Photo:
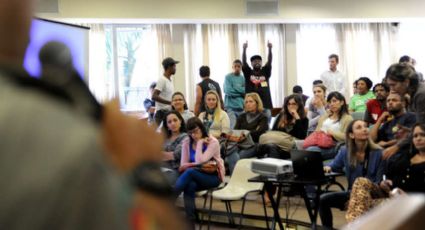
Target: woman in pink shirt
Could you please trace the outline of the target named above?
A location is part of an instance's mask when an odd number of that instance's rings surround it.
[[[196,117],[192,117],[187,122],[187,132],[189,137],[184,140],[182,146],[181,166],[180,166],[179,170],[181,174],[177,180],[175,187],[175,192],[177,196],[182,192],[184,192],[184,204],[187,217],[192,223],[194,222],[196,217],[195,210],[195,195],[196,191],[204,190],[216,187],[223,181],[225,170],[223,160],[220,155],[220,146],[218,140],[212,136],[208,136],[206,129],[203,125],[202,121]],[[217,170],[212,173],[208,173],[200,170],[200,166],[201,164],[213,161],[217,164]]]

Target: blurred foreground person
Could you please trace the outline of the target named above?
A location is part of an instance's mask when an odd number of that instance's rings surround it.
[[[0,126],[1,130],[0,161],[0,229],[130,229],[130,211],[135,208],[143,210],[143,215],[158,219],[161,213],[167,210],[167,220],[153,221],[160,229],[184,229],[176,215],[171,204],[167,200],[159,198],[153,190],[159,190],[168,186],[157,184],[152,184],[148,179],[138,178],[135,183],[129,179],[135,168],[156,175],[157,165],[161,156],[162,137],[146,124],[136,119],[124,115],[120,112],[118,100],[104,104],[100,123],[95,123],[89,116],[76,112],[59,88],[52,86],[46,86],[44,82],[28,76],[22,69],[23,60],[29,36],[29,29],[35,0],[0,0],[0,66]],[[135,197],[141,203],[135,203]],[[135,184],[140,188],[138,193]]]

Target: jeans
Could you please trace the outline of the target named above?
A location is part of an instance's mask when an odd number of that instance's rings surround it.
[[[334,147],[327,149],[321,148],[317,146],[311,146],[306,149],[308,151],[313,151],[320,152],[323,160],[327,160],[335,158],[335,157],[337,153],[336,151],[337,151],[336,147]]]
[[[259,144],[256,144],[256,145],[250,148],[246,149],[240,149],[238,153],[239,153],[239,155],[240,159],[244,159],[249,158],[257,157],[257,145]]]
[[[229,117],[230,121],[230,125],[231,129],[233,129],[236,123],[238,117],[244,112],[243,109],[240,109],[228,108],[226,111]]]
[[[180,195],[180,193],[184,192],[184,202],[185,210],[187,218],[191,221],[195,221],[196,217],[195,196],[197,191],[205,190],[216,187],[221,183],[217,173],[211,174],[204,173],[198,170],[199,169],[189,168],[181,174],[177,181],[175,185],[174,190],[176,196]]]
[[[340,208],[338,209],[343,210],[345,209],[345,205],[349,200],[350,196],[350,192],[333,192],[329,193],[321,194],[320,199],[319,213],[321,220],[324,229],[332,229],[333,227],[333,218],[331,208]]]
[[[240,158],[239,153],[238,155],[238,151],[235,151],[225,157],[225,163],[227,163],[227,166],[229,170],[231,176],[232,174],[234,169],[237,162]]]

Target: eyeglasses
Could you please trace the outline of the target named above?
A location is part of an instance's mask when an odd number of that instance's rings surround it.
[[[197,127],[193,129],[188,131],[187,132],[188,135],[191,135],[198,132],[200,130],[199,127]]]

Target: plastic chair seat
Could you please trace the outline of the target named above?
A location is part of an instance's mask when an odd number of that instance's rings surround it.
[[[213,192],[212,196],[213,196],[214,199],[225,200],[238,200],[243,199],[248,192],[261,191],[261,189],[254,189],[249,191],[245,189],[232,187],[233,188],[225,188],[221,190]]]

